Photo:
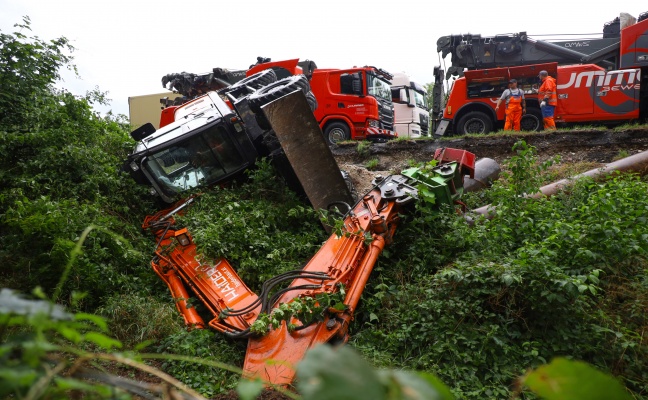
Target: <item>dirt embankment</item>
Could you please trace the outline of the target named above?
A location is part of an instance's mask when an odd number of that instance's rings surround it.
[[[359,152],[358,143],[346,143],[332,148],[333,154],[341,168],[349,172],[359,192],[363,193],[370,188],[370,183],[374,175],[396,173],[409,166],[410,160],[416,162],[425,162],[431,160],[437,148],[448,147],[468,150],[480,158],[491,158],[501,164],[513,154],[512,147],[518,140],[523,139],[530,145],[535,147],[539,158],[543,160],[559,155],[562,163],[591,162],[605,164],[622,157],[648,150],[648,125],[622,130],[575,130],[533,134],[513,135],[472,136],[459,138],[446,138],[442,140],[425,139],[404,141],[403,140],[372,144]],[[375,166],[371,171],[365,167],[372,162]]]

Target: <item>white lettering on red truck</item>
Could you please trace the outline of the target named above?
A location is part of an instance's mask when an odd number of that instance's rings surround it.
[[[626,69],[628,70],[602,71],[594,71],[572,72],[569,81],[565,84],[556,85],[558,90],[562,90],[570,88],[590,87],[594,84],[598,87],[600,87],[600,91],[604,91],[636,90],[640,90],[640,69]]]

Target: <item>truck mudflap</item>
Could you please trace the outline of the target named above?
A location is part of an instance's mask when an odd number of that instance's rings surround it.
[[[449,126],[450,120],[442,119],[434,133],[435,136],[443,136]]]
[[[366,139],[371,140],[380,140],[384,141],[394,139],[398,137],[397,132],[385,129],[370,127],[365,130]]]
[[[307,197],[315,209],[327,209],[329,205],[341,202],[348,204],[353,204],[353,199],[341,172],[335,160],[303,92],[296,91],[262,106],[261,108],[278,139],[285,154]]]

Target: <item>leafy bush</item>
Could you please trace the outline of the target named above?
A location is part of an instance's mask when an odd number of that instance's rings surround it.
[[[513,173],[493,190],[496,218],[480,221],[472,228],[451,212],[435,216],[423,207],[398,233],[396,241],[377,268],[379,283],[364,293],[365,306],[358,319],[362,322],[353,340],[366,356],[383,365],[392,364],[436,373],[444,382],[452,382],[454,394],[462,398],[507,398],[512,381],[528,368],[538,366],[557,356],[568,356],[584,360],[624,378],[626,385],[638,394],[648,393],[646,375],[648,348],[640,333],[648,320],[637,310],[648,307],[646,277],[648,243],[645,222],[648,217],[647,184],[635,176],[612,176],[600,184],[589,180],[580,181],[567,192],[550,199],[530,199],[524,193],[535,193],[543,165],[538,165],[527,147],[519,143],[520,155],[512,158],[508,168]]]
[[[249,287],[258,290],[263,282],[272,277],[287,271],[297,269],[316,252],[325,236],[316,212],[301,200],[277,177],[269,164],[264,161],[258,163],[258,168],[250,172],[250,181],[239,186],[229,188],[206,191],[185,216],[178,220],[189,228],[201,252],[211,258],[225,257],[236,265],[237,272]]]
[[[232,342],[221,335],[209,330],[198,330],[180,331],[167,337],[156,350],[160,353],[169,353],[204,360],[215,361],[231,365],[240,365],[245,352],[245,343],[239,342]],[[204,395],[210,397],[222,392],[235,388],[241,373],[234,373],[224,369],[220,369],[212,366],[196,364],[190,360],[174,360],[170,359],[163,362],[162,369]]]
[[[167,337],[184,329],[182,318],[166,294],[163,301],[150,295],[132,294],[114,294],[103,301],[104,305],[95,311],[100,315],[108,319],[111,334],[129,348],[143,343],[153,343],[158,344]]]
[[[85,309],[96,307],[100,298],[124,289],[133,289],[139,280],[153,281],[145,266],[149,245],[138,228],[146,209],[152,206],[143,188],[137,187],[118,170],[132,143],[122,118],[102,117],[93,111],[92,104],[106,102],[105,96],[97,90],[79,97],[53,87],[61,68],[75,70],[70,53],[73,49],[65,38],[47,41],[18,32],[11,34],[0,34],[0,239],[3,245],[0,249],[0,261],[5,267],[0,274],[0,282],[25,292],[40,284],[51,295],[66,263],[70,250],[83,230],[90,225],[97,226],[85,243],[85,252],[78,260],[64,289],[63,299],[68,299],[73,290],[92,292],[94,296],[76,305]],[[25,19],[18,27],[22,32],[30,30],[29,18]]]
[[[76,389],[91,393],[98,397],[106,397],[112,391],[101,383],[86,383],[74,376],[74,370],[80,370],[85,362],[81,359],[88,355],[76,346],[93,345],[103,350],[109,350],[115,347],[121,347],[121,343],[107,336],[105,320],[89,314],[71,314],[59,306],[55,306],[47,301],[26,299],[9,289],[1,289],[2,306],[0,312],[0,331],[2,335],[2,344],[0,348],[0,396],[23,398],[64,398],[69,390]],[[79,363],[65,377],[61,372],[71,367],[75,362]]]

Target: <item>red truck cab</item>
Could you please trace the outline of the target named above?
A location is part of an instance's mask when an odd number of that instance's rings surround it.
[[[311,90],[315,96],[319,107],[313,112],[327,140],[331,144],[346,140],[361,140],[365,139],[384,141],[398,137],[393,129],[394,115],[389,79],[392,75],[378,68],[368,66],[346,69],[317,69],[312,62],[305,72],[297,59],[283,61],[258,64],[247,70],[246,75],[250,76],[265,69],[272,68],[279,78],[297,74],[305,74],[310,80]]]

